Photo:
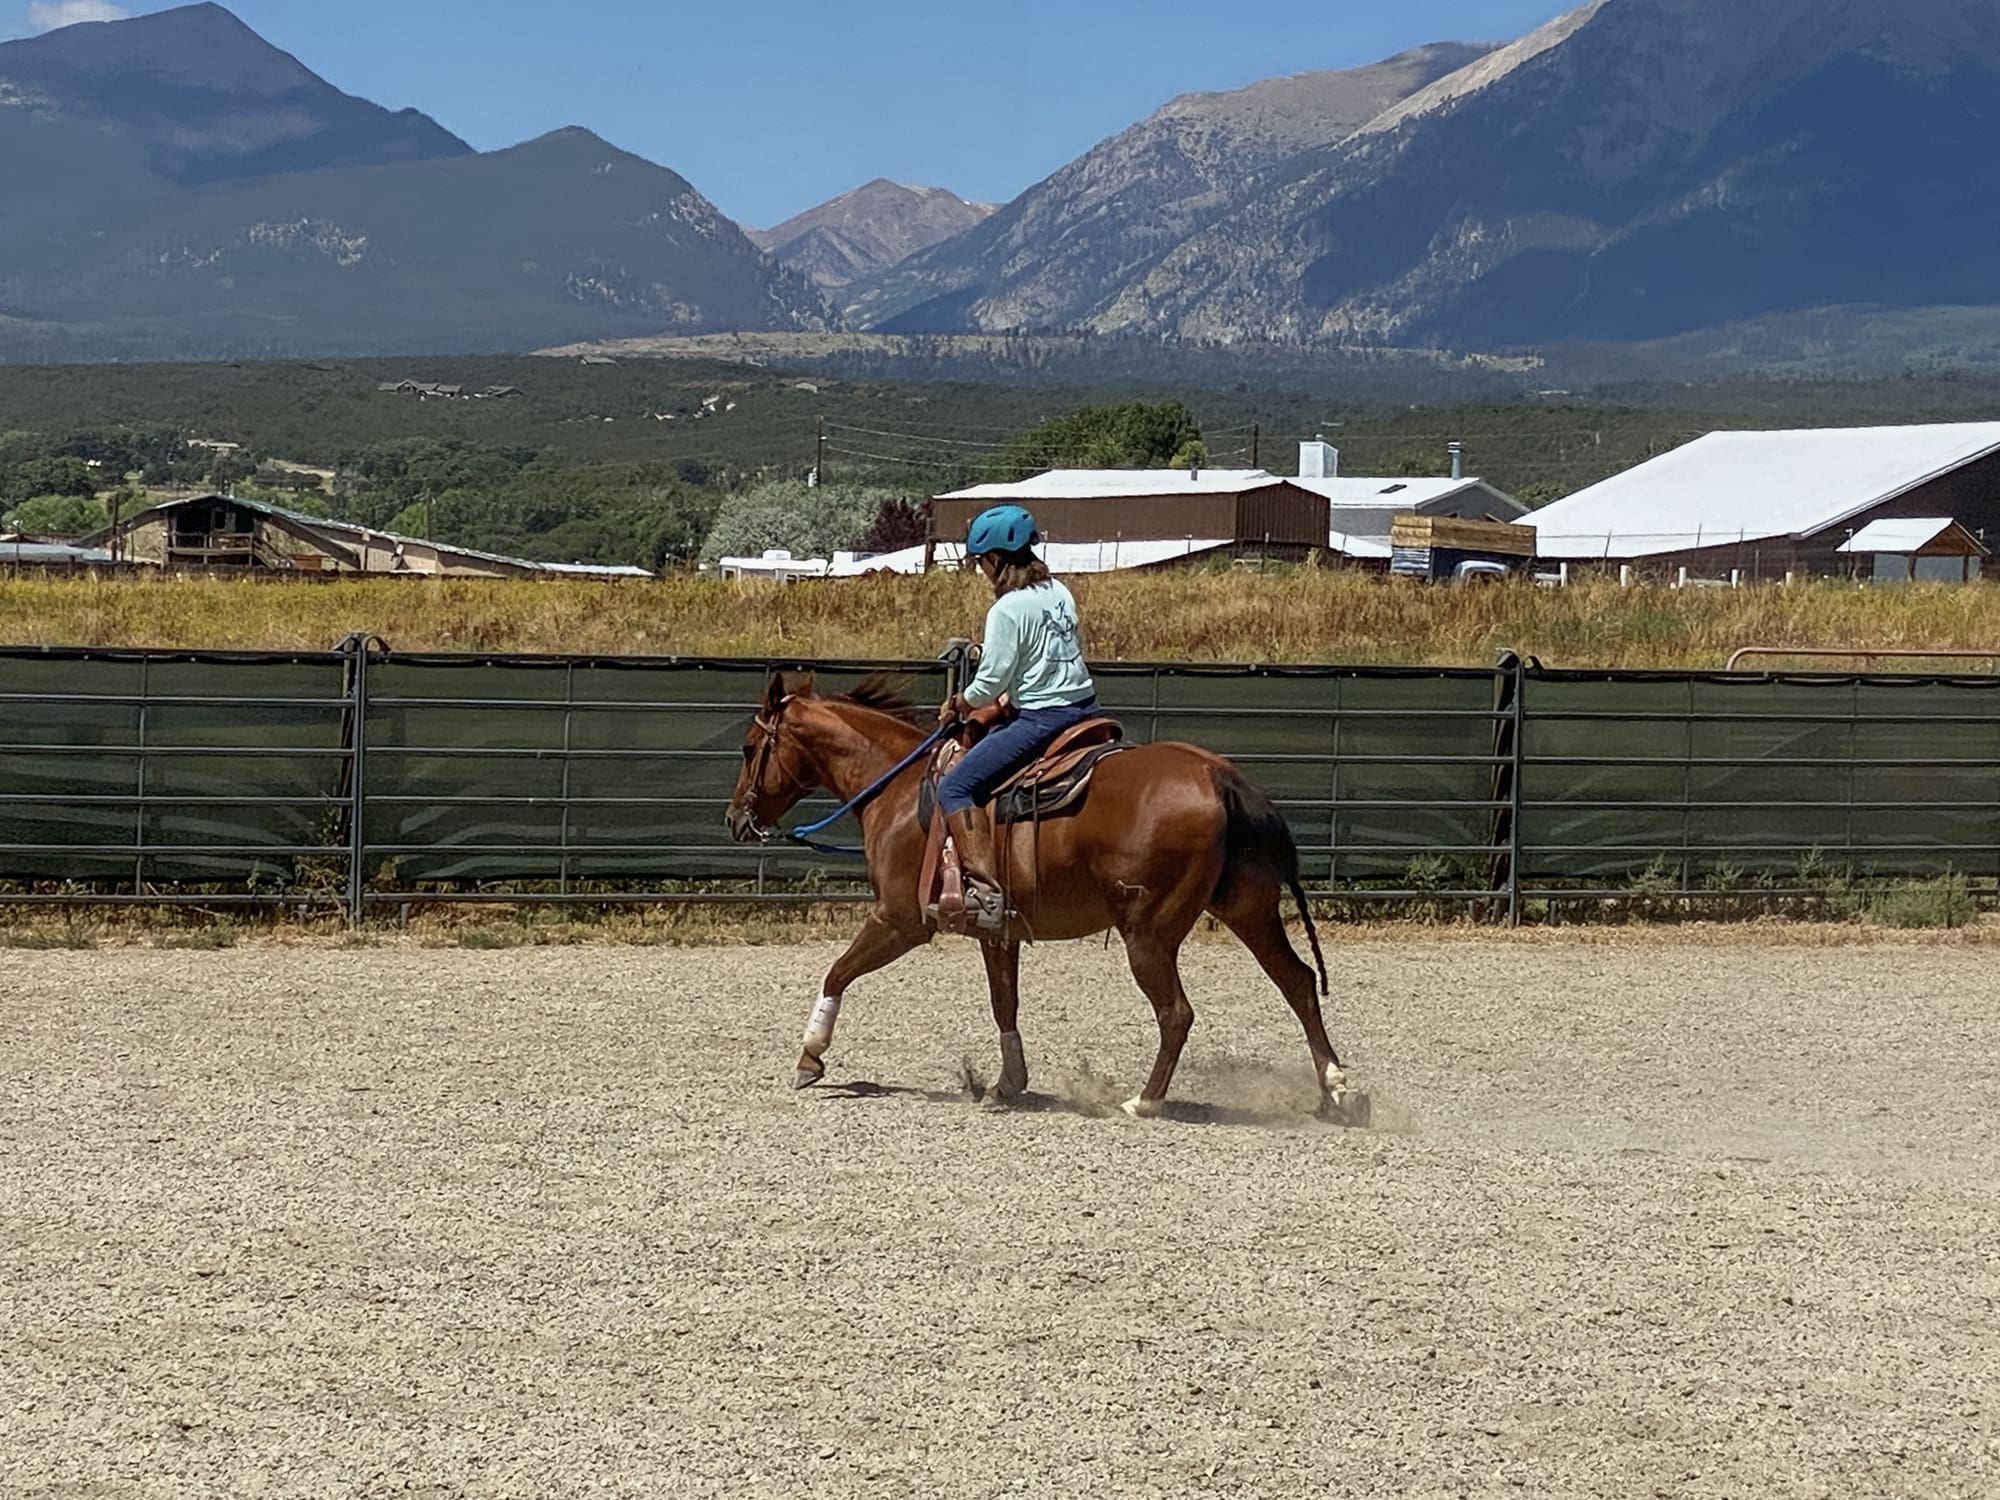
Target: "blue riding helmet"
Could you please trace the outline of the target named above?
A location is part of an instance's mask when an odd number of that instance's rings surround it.
[[[976,517],[970,526],[966,545],[969,558],[993,552],[1017,552],[1025,550],[1039,538],[1033,517],[1026,509],[1015,505],[1004,505],[986,510]]]

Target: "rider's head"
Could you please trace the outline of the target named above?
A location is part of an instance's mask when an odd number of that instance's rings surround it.
[[[1005,505],[988,509],[975,518],[968,531],[967,553],[992,585],[997,596],[1046,581],[1050,575],[1044,563],[1033,554],[1033,544],[1041,539],[1032,515],[1021,506]]]

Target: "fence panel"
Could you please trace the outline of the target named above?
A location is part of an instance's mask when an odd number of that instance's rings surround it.
[[[722,815],[737,778],[748,717],[760,699],[772,665],[754,661],[493,660],[392,656],[370,668],[364,877],[391,894],[434,882],[550,881],[562,895],[576,886],[730,884],[757,893],[827,878],[828,862],[803,850],[735,845],[722,828]],[[908,662],[895,669],[921,702],[941,699],[942,666]],[[842,692],[882,666],[833,663],[813,667],[821,692]],[[803,803],[795,816],[808,821],[834,809],[823,793]],[[859,843],[859,830],[849,822],[829,831],[829,839]]]
[[[1536,671],[1525,676],[1522,859],[1530,883],[1615,887],[1670,879],[1682,889],[1726,891],[1748,878],[1768,886],[1794,884],[1811,874],[1836,871],[1859,877],[1923,878],[1952,871],[1985,878],[2000,866],[2000,680],[1989,678],[1810,677],[1614,674]]]
[[[54,899],[58,884],[121,899],[341,895],[358,907],[414,899],[758,899],[862,891],[859,863],[729,840],[720,818],[739,770],[744,731],[772,666],[766,661],[367,655],[343,652],[285,654],[0,650],[0,881],[0,900]],[[1811,870],[1893,879],[1958,871],[1990,884],[2000,873],[2000,678],[1560,672],[1508,662],[1494,670],[1208,667],[1113,663],[1096,668],[1102,700],[1135,740],[1186,739],[1231,757],[1274,798],[1295,833],[1311,888],[1350,896],[1438,898],[1623,895],[1637,884],[1694,891],[1785,888]],[[942,696],[941,663],[894,663],[920,704]],[[820,663],[820,691],[838,693],[885,664]],[[789,821],[806,822],[833,809],[824,793],[799,806]],[[858,843],[851,825],[825,837]]]
[[[346,774],[344,658],[339,655],[245,656],[235,654],[0,651],[0,878],[27,882],[121,882],[137,895],[156,885],[199,883],[297,886],[331,874],[342,847],[342,790]]]

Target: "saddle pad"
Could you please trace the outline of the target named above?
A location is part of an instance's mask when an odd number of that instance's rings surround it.
[[[1014,784],[1004,789],[989,806],[996,824],[1002,825],[1043,820],[1076,810],[1083,801],[1097,762],[1132,747],[1118,742],[1094,747],[1081,755],[1074,765],[1055,778],[1036,784]],[[921,786],[918,802],[918,821],[926,830],[931,826],[936,808],[936,777],[927,776]]]

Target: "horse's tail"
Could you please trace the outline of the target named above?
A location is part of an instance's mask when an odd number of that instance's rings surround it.
[[[1290,891],[1297,903],[1319,978],[1322,997],[1331,990],[1321,946],[1302,884],[1297,847],[1290,828],[1268,797],[1231,765],[1218,765],[1214,782],[1226,816],[1224,868],[1213,899],[1218,904],[1225,902],[1238,878],[1245,872],[1264,872]]]

